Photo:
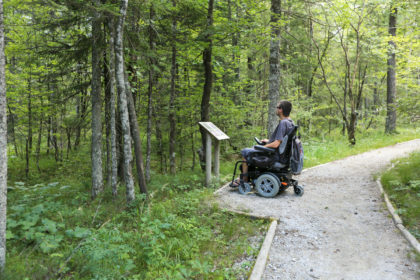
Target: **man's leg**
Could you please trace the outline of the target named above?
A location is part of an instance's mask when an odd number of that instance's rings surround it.
[[[247,158],[249,158],[249,156],[256,152],[256,150],[252,148],[246,148],[242,150],[241,153],[243,157],[242,161],[243,160],[244,161],[242,164],[242,177],[244,181],[244,182],[248,182],[248,169]]]
[[[243,158],[244,163],[243,161],[242,166],[242,174],[247,174],[243,176],[242,177],[244,181],[244,182],[248,182],[248,175],[247,177],[248,170],[248,166],[245,158]]]

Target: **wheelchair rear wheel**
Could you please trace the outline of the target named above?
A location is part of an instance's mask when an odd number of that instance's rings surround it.
[[[280,183],[277,177],[273,174],[268,173],[264,173],[257,178],[255,182],[255,185],[259,195],[269,198],[276,196],[278,194],[280,187]]]

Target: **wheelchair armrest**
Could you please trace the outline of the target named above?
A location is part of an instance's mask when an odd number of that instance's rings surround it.
[[[273,148],[269,148],[259,145],[255,145],[254,148],[256,150],[268,153],[269,154],[274,154],[276,151],[277,150]]]

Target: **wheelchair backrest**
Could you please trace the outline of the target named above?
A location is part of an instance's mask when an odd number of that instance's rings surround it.
[[[283,140],[278,149],[279,149],[279,153],[282,157],[283,159],[287,160],[287,163],[289,161],[291,153],[291,149],[293,137],[295,136],[299,126],[293,124],[293,127],[291,131],[285,136],[284,136]]]

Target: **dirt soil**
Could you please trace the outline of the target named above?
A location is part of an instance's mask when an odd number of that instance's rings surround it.
[[[420,267],[410,256],[413,250],[395,226],[387,210],[374,177],[389,166],[392,159],[403,157],[416,150],[420,150],[420,138],[332,162],[305,170],[301,175],[295,177],[304,188],[305,192],[302,197],[296,196],[291,188],[271,199],[264,198],[254,194],[242,195],[226,186],[221,189],[216,195],[221,207],[248,212],[256,215],[277,217],[279,222],[269,256],[263,279],[354,279],[367,280],[420,279]]]

